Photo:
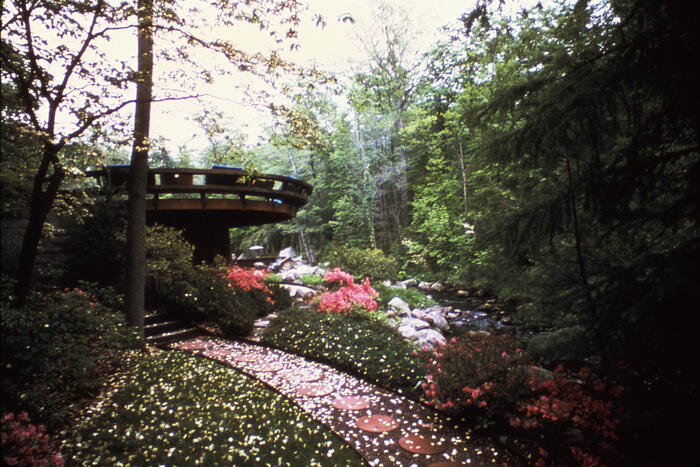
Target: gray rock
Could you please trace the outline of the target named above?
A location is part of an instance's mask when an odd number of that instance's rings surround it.
[[[414,318],[406,317],[401,320],[401,327],[409,326],[416,330],[420,330],[425,329],[430,327],[430,324],[428,322]]]
[[[386,313],[388,317],[393,317],[397,316],[397,312],[393,309],[388,309]]]
[[[441,312],[437,311],[432,311],[427,314],[428,322],[429,322],[442,331],[449,330],[449,325],[446,319],[443,317]]]
[[[408,316],[414,318],[425,321],[429,321],[428,318],[427,314],[424,310],[420,309],[413,309]]]
[[[415,338],[417,332],[416,331],[413,327],[409,326],[398,326],[398,331],[403,337],[407,339],[411,339]]]
[[[278,255],[278,258],[290,258],[296,256],[296,252],[292,246],[282,249]]]
[[[419,290],[426,291],[430,291],[431,289],[431,284],[427,282],[423,281],[421,281],[418,285]]]
[[[432,291],[440,292],[444,290],[445,288],[446,287],[442,284],[438,282],[434,282],[436,283],[431,284],[430,289]]]
[[[306,287],[298,286],[287,284],[281,284],[280,286],[289,292],[290,297],[303,299],[310,296],[314,295],[314,290]]]
[[[389,310],[390,308],[397,312],[398,315],[403,316],[408,316],[411,312],[410,306],[402,299],[399,297],[393,297],[388,303]]]
[[[391,281],[390,280],[386,280],[382,282],[382,285],[386,287],[391,287],[392,285]]]
[[[254,327],[261,328],[269,326],[270,322],[269,320],[264,320],[260,319],[262,320],[256,320],[254,323]]]
[[[417,280],[413,278],[410,278],[399,282],[397,285],[402,285],[405,287],[415,287],[418,285],[418,281]]]
[[[445,337],[438,331],[433,329],[425,329],[415,332],[415,338],[417,342],[421,347],[425,347],[429,349],[433,349],[440,346],[444,345],[446,341]]]

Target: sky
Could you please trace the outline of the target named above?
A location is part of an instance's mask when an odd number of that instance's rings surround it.
[[[314,65],[322,70],[348,76],[355,69],[361,68],[366,59],[365,51],[356,38],[357,33],[370,29],[376,15],[376,0],[306,0],[309,9],[304,13],[298,32],[299,49],[287,53],[287,59],[306,66]],[[202,132],[191,118],[203,109],[198,101],[185,102],[153,105],[151,124],[151,137],[167,139],[165,146],[173,153],[182,147],[193,153],[197,153],[206,147],[206,139],[194,134]],[[246,102],[237,87],[249,79],[240,73],[226,79],[217,79],[214,85],[207,88],[206,93],[211,97],[208,101],[216,106],[225,115],[226,125],[240,130],[249,136],[248,142],[253,143],[261,134],[262,128],[271,124],[272,120],[268,112]],[[439,38],[439,27],[454,21],[472,6],[472,0],[387,0],[392,7],[405,9],[416,32],[412,42],[419,52],[427,51]],[[255,40],[261,36],[243,26],[220,32],[243,48],[250,50],[264,50],[267,44]],[[314,13],[320,13],[325,18],[325,28],[317,27],[312,19]],[[348,14],[354,19],[354,23],[337,19]],[[250,85],[254,87],[255,83],[250,80]],[[230,80],[236,80],[235,86]]]

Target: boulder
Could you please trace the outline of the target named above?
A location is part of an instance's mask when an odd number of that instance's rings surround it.
[[[417,332],[413,327],[409,326],[403,326],[403,325],[398,327],[398,331],[403,337],[407,339],[411,339],[415,338]]]
[[[394,310],[398,315],[403,316],[408,316],[411,312],[410,306],[402,299],[399,297],[394,297],[388,302],[388,306],[390,310]]]
[[[424,321],[429,321],[427,313],[424,310],[420,309],[413,309],[408,316],[414,318]]]
[[[427,321],[442,331],[449,330],[449,325],[446,319],[442,315],[440,311],[433,310],[427,314]]]
[[[416,318],[404,317],[401,321],[401,327],[405,327],[408,326],[413,328],[416,330],[420,330],[425,329],[430,327],[430,324],[427,322]]]
[[[446,313],[446,318],[451,319],[455,319],[459,317],[461,313],[459,310],[455,310]]]
[[[315,294],[314,290],[306,287],[299,286],[287,284],[281,284],[280,286],[286,290],[292,298],[298,298],[303,299],[311,296]]]
[[[392,287],[392,282],[389,280],[383,280],[381,284],[385,287]]]
[[[278,258],[290,258],[296,256],[296,252],[292,246],[282,249],[278,255]]]
[[[419,284],[417,280],[413,278],[409,278],[409,279],[404,280],[397,283],[397,286],[403,286],[403,288],[411,287],[415,287]]]
[[[445,344],[446,340],[444,336],[438,331],[433,329],[424,329],[416,331],[415,336],[416,341],[421,347],[425,347],[429,349],[433,349],[441,346]]]
[[[430,290],[436,292],[440,292],[444,290],[445,290],[445,286],[442,284],[438,282],[436,282],[430,285]]]
[[[426,291],[430,291],[431,289],[431,284],[427,282],[423,281],[421,281],[418,285],[419,290]]]

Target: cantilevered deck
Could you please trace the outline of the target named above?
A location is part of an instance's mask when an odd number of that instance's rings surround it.
[[[280,222],[293,218],[299,209],[307,203],[313,186],[296,178],[278,175],[250,173],[237,167],[215,166],[211,169],[175,168],[149,169],[148,176],[146,208],[147,223],[152,224],[157,223],[183,229],[186,237],[195,247],[195,255],[197,260],[211,260],[218,254],[230,259],[229,228]],[[130,166],[110,166],[95,174],[103,179],[103,183],[115,189],[126,188]]]

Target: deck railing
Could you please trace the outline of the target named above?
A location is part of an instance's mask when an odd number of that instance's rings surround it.
[[[168,198],[198,194],[204,202],[209,195],[221,195],[225,197],[232,195],[244,200],[248,197],[260,198],[273,202],[289,204],[298,208],[306,204],[313,189],[311,185],[293,177],[279,175],[251,173],[240,168],[216,166],[211,169],[179,168],[157,168],[148,170],[147,193],[151,194],[156,202],[162,197]],[[126,187],[130,167],[126,165],[113,165],[104,170],[93,173],[102,178],[104,183],[114,188]]]

